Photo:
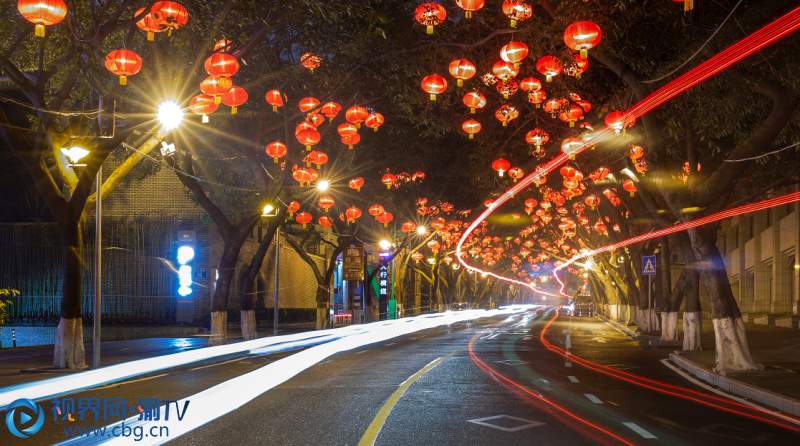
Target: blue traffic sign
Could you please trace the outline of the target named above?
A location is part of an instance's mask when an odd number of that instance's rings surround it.
[[[656,256],[643,256],[642,259],[643,271],[643,275],[656,275]]]

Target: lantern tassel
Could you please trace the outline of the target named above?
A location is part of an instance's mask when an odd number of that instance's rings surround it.
[[[580,52],[580,57],[583,59],[587,59],[588,55],[588,49],[581,49]]]
[[[306,151],[311,151],[311,147],[310,145],[306,145]]]
[[[277,105],[273,105],[273,112],[277,112],[278,111],[278,107]]]
[[[272,158],[274,159],[274,163],[277,164],[279,161],[280,160],[276,157]]]
[[[427,34],[433,34],[433,28],[434,30],[433,26],[429,25],[427,27]]]
[[[120,81],[120,85],[124,86],[127,85],[127,76],[123,75],[121,75],[119,81]]]
[[[473,134],[469,134],[469,139],[475,139],[473,137],[475,136]]]
[[[470,108],[470,112],[471,114],[475,114],[475,108]]]
[[[231,114],[237,114],[237,106],[232,106],[231,110]]]
[[[205,114],[203,114],[202,119],[202,123],[208,123],[209,121],[209,119],[207,115]]]
[[[512,28],[516,28],[517,21],[512,19],[510,22],[510,27]]]
[[[154,41],[154,33],[152,32],[148,32],[147,35],[147,40],[150,41]]]
[[[463,81],[462,79],[458,79],[457,81],[457,85],[458,87],[462,87],[463,85]]]
[[[376,127],[378,126],[374,127],[374,132],[377,132],[378,131],[378,127]]]
[[[432,101],[436,101],[436,95],[434,94],[430,94],[430,100]]]
[[[219,95],[215,95],[214,98],[214,103],[216,104],[220,104],[221,102],[221,96]]]

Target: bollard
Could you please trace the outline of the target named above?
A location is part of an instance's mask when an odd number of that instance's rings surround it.
[[[16,346],[15,329],[12,328],[12,337],[13,347],[17,347]]]

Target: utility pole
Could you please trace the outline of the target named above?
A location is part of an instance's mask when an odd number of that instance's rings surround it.
[[[275,257],[275,266],[274,289],[274,299],[273,306],[274,304],[273,319],[273,336],[277,336],[278,332],[278,313],[279,299],[278,295],[279,285],[279,269],[280,247],[280,226],[277,227],[275,237],[276,242]]]
[[[100,368],[101,354],[100,346],[101,338],[101,252],[102,198],[101,190],[102,188],[102,164],[98,169],[96,176],[96,224],[95,247],[94,295],[93,312],[93,360],[95,369]]]

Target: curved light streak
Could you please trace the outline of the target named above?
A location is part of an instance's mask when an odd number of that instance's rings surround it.
[[[626,112],[621,120],[626,123],[629,118],[637,119],[652,110],[693,86],[704,81],[767,46],[796,31],[800,26],[800,6],[722,51],[713,57],[660,88],[639,102]],[[497,279],[519,284],[540,292],[531,285],[470,266],[461,257],[461,247],[473,230],[500,206],[541,176],[546,175],[567,160],[568,156],[562,153],[548,161],[541,170],[534,171],[498,198],[491,207],[487,208],[464,232],[456,247],[456,258],[467,269],[491,275]],[[577,155],[600,142],[615,132],[606,125],[575,151],[572,156]]]
[[[747,213],[755,212],[766,209],[795,202],[800,201],[800,191],[775,198],[738,207],[723,211],[695,220],[627,239],[616,243],[592,250],[574,257],[554,269],[553,274],[561,286],[559,291],[563,297],[564,295],[565,284],[558,275],[559,271],[564,268],[580,259],[610,251],[632,244],[671,234]]]

